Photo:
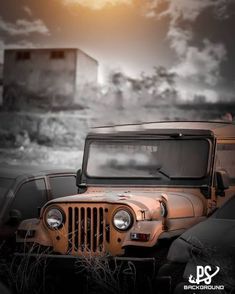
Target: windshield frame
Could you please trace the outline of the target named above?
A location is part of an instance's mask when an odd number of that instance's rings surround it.
[[[9,182],[9,185],[1,186],[0,189],[2,194],[1,195],[0,199],[0,203],[3,208],[5,200],[7,196],[7,195],[12,188],[15,184],[15,179],[5,176],[0,176],[0,180],[5,180],[5,182]]]
[[[124,137],[119,137],[115,136],[102,138],[98,137],[88,138],[85,143],[84,155],[83,160],[82,171],[82,182],[86,184],[97,185],[130,185],[141,186],[145,185],[166,186],[179,186],[196,187],[207,186],[211,185],[213,165],[213,155],[215,147],[214,140],[215,138],[212,136],[184,136],[183,138],[177,139],[170,136],[154,135],[156,136],[140,136],[136,137],[132,136]],[[172,178],[167,180],[163,180],[162,176],[158,177],[110,177],[90,176],[87,172],[88,160],[89,156],[90,146],[93,142],[103,141],[114,142],[121,141],[125,142],[136,141],[144,141],[146,140],[151,141],[162,140],[160,139],[171,140],[206,140],[209,145],[208,152],[208,156],[207,169],[204,176],[201,178],[183,177],[185,178]]]

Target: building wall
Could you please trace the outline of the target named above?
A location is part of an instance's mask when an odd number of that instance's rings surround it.
[[[78,101],[82,98],[90,98],[86,96],[89,96],[88,92],[91,90],[91,86],[95,86],[97,85],[98,75],[98,62],[83,52],[77,49],[76,73],[76,96],[75,102],[80,102]]]
[[[67,105],[73,102],[75,89],[76,61],[76,49],[38,50],[36,50],[6,50],[4,58],[4,75],[3,82],[4,86],[3,103],[7,105],[10,104],[14,104],[13,108],[21,108],[22,104],[29,104],[33,101],[35,103],[42,103],[49,104],[53,106],[60,105]],[[19,56],[23,52],[30,52],[30,57],[29,59]],[[64,52],[64,58],[51,53],[56,51]]]

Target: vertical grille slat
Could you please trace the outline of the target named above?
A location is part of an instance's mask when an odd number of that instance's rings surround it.
[[[86,232],[87,232],[86,236],[87,238],[86,242],[87,246],[87,250],[91,251],[91,217],[92,219],[91,214],[91,208],[87,208],[87,225]]]
[[[93,208],[93,220],[94,218],[93,227],[93,251],[96,252],[97,246],[97,227],[98,219],[97,208]]]
[[[100,233],[99,231],[100,227],[99,223],[100,225],[100,212],[98,208],[97,210],[97,220],[96,235],[96,250],[100,251],[99,244],[99,237]]]
[[[84,226],[84,251],[87,251],[87,221],[88,223],[87,214],[87,208],[85,208],[84,211],[84,222],[83,220]]]
[[[73,211],[71,207],[69,207],[68,214],[68,252],[70,253],[72,249],[73,242],[72,237],[73,239],[72,225],[73,215]]]
[[[85,222],[84,224],[85,220],[84,218],[85,216],[85,210],[82,206],[81,211],[81,221],[80,225],[81,229],[80,231],[81,237],[81,244],[80,242],[81,248],[80,247],[81,251],[84,251],[85,239]]]
[[[78,208],[79,213],[78,222],[78,227],[77,225],[78,233],[78,250],[81,250],[81,208]]]
[[[99,238],[98,240],[100,251],[103,251],[103,240],[104,232],[104,228],[103,224],[104,226],[103,210],[102,208],[99,208],[99,214],[100,218],[99,225]]]
[[[68,210],[68,253],[77,252],[84,253],[95,252],[99,253],[105,250],[104,242],[108,240],[107,236],[104,209],[103,207],[86,207],[69,207]]]
[[[90,250],[93,251],[94,241],[93,237],[94,233],[93,226],[94,228],[94,218],[93,209],[91,209],[91,215],[90,220],[91,218],[90,225]]]
[[[74,250],[77,251],[78,249],[78,243],[79,245],[78,240],[78,222],[79,212],[78,208],[75,208],[74,224],[74,248],[75,246]]]

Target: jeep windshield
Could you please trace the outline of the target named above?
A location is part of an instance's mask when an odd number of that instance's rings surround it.
[[[134,140],[99,140],[90,142],[89,147],[86,175],[91,178],[150,178],[163,179],[169,181],[172,179],[183,179],[187,178],[196,179],[201,179],[207,175],[210,144],[209,140],[205,139],[171,139],[143,140],[138,139]]]

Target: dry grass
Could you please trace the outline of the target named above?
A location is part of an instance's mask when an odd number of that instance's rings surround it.
[[[1,251],[0,272],[1,277],[11,289],[13,293],[18,294],[37,294],[48,293],[46,287],[46,278],[47,280],[46,272],[48,264],[45,256],[50,253],[50,250],[46,248],[46,249],[37,244],[32,244],[29,246],[23,246],[22,252],[26,255],[22,256],[15,255],[13,251],[9,250],[6,254],[6,248],[4,244],[2,244],[1,249],[4,251]],[[33,261],[29,258],[31,253],[35,253],[35,259]]]
[[[122,294],[129,293],[134,293],[136,285],[136,268],[133,262],[129,261],[125,264],[119,263],[115,260],[111,260],[111,256],[107,254],[96,256],[91,255],[93,254],[88,254],[78,258],[75,265],[75,271],[80,275],[85,275],[87,279],[87,292],[89,293]]]

